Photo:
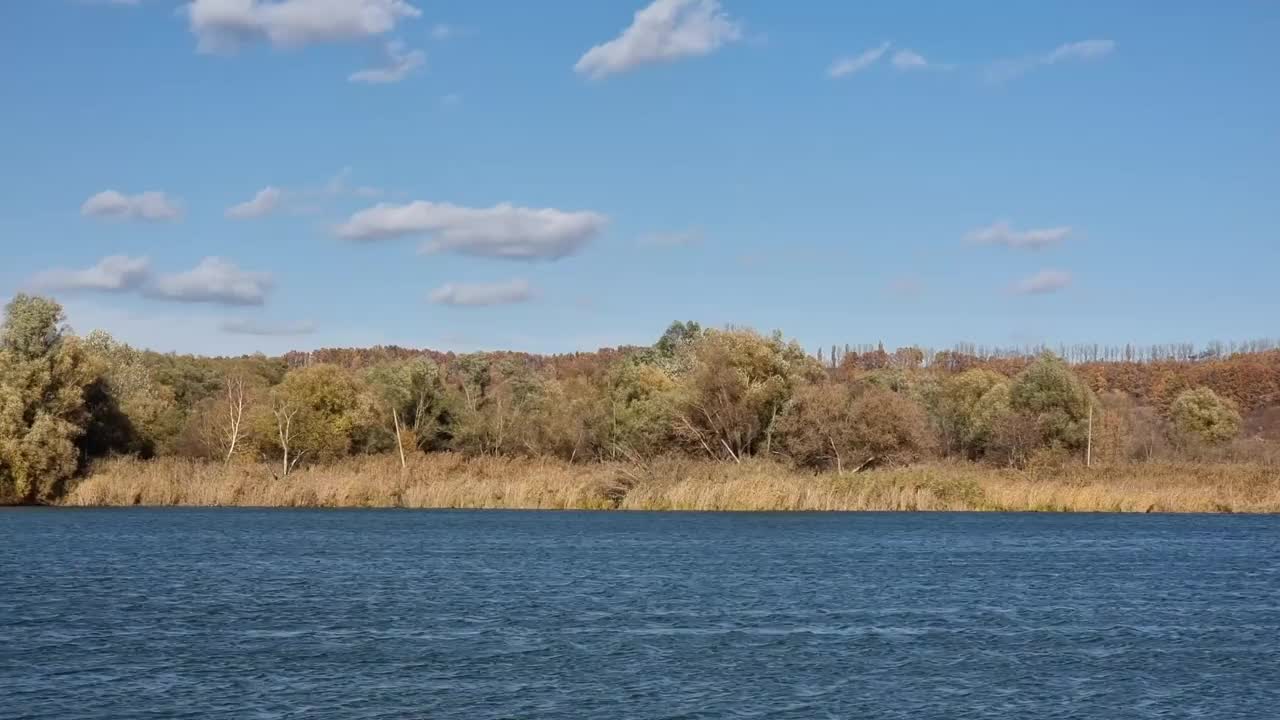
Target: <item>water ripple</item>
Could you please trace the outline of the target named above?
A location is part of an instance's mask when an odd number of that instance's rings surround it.
[[[1280,703],[1280,519],[1262,517],[985,515],[761,515],[181,510],[2,510],[0,521],[0,718],[456,719],[539,718],[882,718],[891,720],[1273,718]]]

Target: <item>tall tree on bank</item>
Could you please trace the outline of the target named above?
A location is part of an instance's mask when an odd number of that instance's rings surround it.
[[[77,444],[88,420],[84,397],[86,388],[99,376],[76,337],[66,334],[62,307],[52,300],[19,294],[6,306],[4,323],[0,330],[0,496],[7,495],[19,502],[49,502],[58,496],[65,481],[75,473],[79,465],[80,454]]]

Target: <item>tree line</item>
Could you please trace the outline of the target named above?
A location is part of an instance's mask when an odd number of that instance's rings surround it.
[[[574,463],[642,463],[672,453],[730,464],[765,456],[817,471],[842,473],[943,458],[1004,465],[1123,462],[1161,457],[1220,458],[1237,451],[1244,418],[1235,395],[1248,372],[1163,377],[1160,364],[1114,364],[1117,374],[1066,362],[1050,352],[1031,357],[984,359],[955,353],[942,363],[910,350],[847,353],[836,366],[820,361],[794,342],[744,329],[710,329],[693,322],[675,322],[653,345],[549,357],[512,353],[436,353],[380,348],[268,357],[211,358],[140,351],[97,331],[80,338],[66,328],[61,306],[47,298],[19,294],[7,305],[0,335],[0,496],[23,502],[52,502],[96,459],[115,455],[192,457],[220,463],[270,463],[280,479],[300,468],[358,454],[392,454],[404,465],[417,453],[554,457]],[[1247,356],[1261,387],[1280,387],[1280,361],[1263,352]],[[1253,393],[1246,409],[1268,409]]]

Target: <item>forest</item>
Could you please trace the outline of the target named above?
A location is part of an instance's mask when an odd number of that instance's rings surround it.
[[[212,481],[232,488],[207,503],[262,503],[290,484],[374,474],[391,488],[383,499],[349,489],[320,497],[313,486],[280,504],[405,504],[412,485],[420,504],[623,507],[662,484],[694,476],[714,494],[747,476],[768,494],[858,493],[869,507],[868,490],[891,480],[902,505],[1014,508],[1039,501],[995,503],[987,477],[1026,483],[1029,495],[1050,479],[1072,489],[1145,477],[1145,509],[1161,509],[1161,488],[1197,493],[1197,478],[1214,476],[1215,490],[1187,507],[1280,509],[1280,351],[1271,344],[1102,348],[1095,346],[1007,351],[962,346],[948,351],[843,345],[810,352],[780,334],[676,322],[652,345],[549,356],[507,352],[459,354],[391,347],[322,350],[281,356],[201,357],[137,350],[98,330],[79,337],[67,329],[61,306],[49,298],[20,294],[7,304],[0,336],[0,501],[11,504],[135,504],[192,502],[187,484]],[[573,483],[572,493],[514,500],[511,489],[492,485],[502,473],[544,477],[546,483]],[[431,482],[455,484],[465,495],[484,485],[485,498],[423,500]],[[844,506],[850,503],[776,500],[779,507]],[[164,489],[139,489],[146,477]],[[246,482],[264,486],[246,496]],[[719,500],[717,508],[749,505]]]

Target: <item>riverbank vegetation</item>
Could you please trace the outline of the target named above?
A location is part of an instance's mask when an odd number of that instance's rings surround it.
[[[1075,347],[1054,353],[833,347],[812,354],[777,335],[676,323],[653,345],[551,357],[499,352],[460,355],[394,348],[319,351],[276,357],[207,358],[139,351],[96,331],[80,338],[64,327],[60,306],[44,298],[20,295],[8,305],[0,338],[0,501],[81,505],[204,505],[607,508],[642,509],[921,509],[1280,512],[1280,352],[1263,343],[1232,352],[1224,349]]]

